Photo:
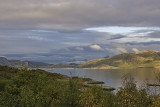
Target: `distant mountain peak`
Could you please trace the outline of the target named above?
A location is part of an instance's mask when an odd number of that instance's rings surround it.
[[[7,65],[9,63],[7,59],[4,57],[0,57],[0,65]]]
[[[7,60],[7,58],[3,57],[0,56],[0,60]]]

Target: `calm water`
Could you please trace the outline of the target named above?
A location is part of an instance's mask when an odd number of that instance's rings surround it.
[[[89,69],[81,69],[78,68],[74,69],[43,69],[49,72],[59,73],[62,74],[70,76],[77,76],[87,78],[92,78],[92,79],[105,82],[106,85],[109,85],[113,87],[118,88],[121,86],[122,81],[122,77],[126,74],[130,73],[135,79],[136,82],[138,86],[143,85],[145,85],[146,81],[148,83],[155,83],[155,78],[157,74],[158,70],[153,69],[149,68],[145,69],[147,68],[130,69],[118,70],[105,70]]]

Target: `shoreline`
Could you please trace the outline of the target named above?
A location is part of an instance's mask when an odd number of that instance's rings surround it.
[[[43,67],[45,68],[27,68],[30,69],[69,69],[67,70],[72,69],[72,70],[75,69],[89,69],[93,70],[91,69],[96,70],[121,70],[125,69],[123,70],[128,69],[146,69],[144,68],[151,69],[158,69],[160,68],[152,67],[140,67],[126,68],[100,68],[96,67],[92,68],[81,68],[77,67],[73,68],[47,68]]]

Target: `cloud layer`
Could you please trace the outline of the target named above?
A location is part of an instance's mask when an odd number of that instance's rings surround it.
[[[158,0],[137,0],[139,1],[133,0],[89,0],[54,0],[0,0],[0,16],[1,14],[0,21],[0,28],[5,29],[35,29],[39,28],[54,29],[60,31],[77,31],[83,29],[92,27],[107,26],[146,26],[144,27],[152,26],[156,27],[156,26],[160,27],[160,5],[159,7],[160,1]]]
[[[150,30],[140,31],[142,30],[135,31],[128,34],[113,34],[112,32],[108,32],[84,31],[79,32],[75,33],[67,33],[57,32],[53,30],[0,30],[0,56],[6,56],[7,58],[14,59],[40,61],[52,63],[60,63],[65,62],[63,63],[74,61],[81,61],[88,60],[105,57],[128,52],[137,52],[144,49],[160,50],[160,41],[159,36],[160,34],[158,30],[154,31]],[[143,31],[143,35],[141,34]]]
[[[94,0],[0,0],[0,56],[5,56],[12,59],[32,60],[37,61],[41,61],[53,63],[65,62],[74,60],[78,60],[80,61],[94,59],[118,54],[132,51],[137,52],[140,50],[147,49],[160,50],[160,0]]]

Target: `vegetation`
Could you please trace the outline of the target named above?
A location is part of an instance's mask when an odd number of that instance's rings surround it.
[[[68,64],[51,64],[40,62],[27,61],[13,60],[8,60],[8,59],[4,57],[0,57],[0,65],[12,67],[21,68],[26,68],[24,67],[29,68],[74,68],[74,67],[78,65],[74,63]]]
[[[143,50],[145,51],[141,51],[137,53],[126,53],[118,55],[108,58],[99,59],[90,61],[82,64],[80,65],[79,66],[79,67],[84,68],[100,68],[109,69],[126,68],[146,68],[144,67],[151,68],[160,68],[160,52],[148,50]]]
[[[145,88],[141,89],[137,88],[133,78],[129,75],[124,76],[123,81],[123,87],[120,88],[116,93],[105,91],[100,87],[96,86],[91,87],[86,89],[83,85],[83,83],[89,79],[78,78],[78,77],[69,78],[65,76],[58,74],[45,72],[45,71],[37,69],[38,70],[17,69],[4,66],[0,66],[0,107],[160,107],[160,96],[156,94],[152,94]]]

